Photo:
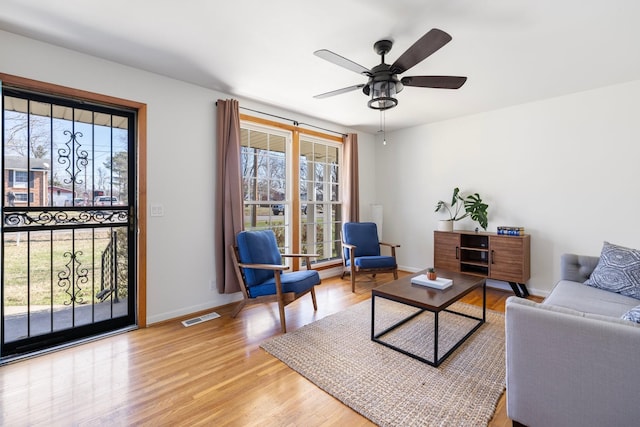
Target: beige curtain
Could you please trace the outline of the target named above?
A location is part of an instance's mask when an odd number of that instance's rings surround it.
[[[359,222],[359,182],[358,159],[358,153],[357,134],[352,133],[344,137],[344,165],[345,171],[344,176],[346,180],[344,184],[343,213],[344,222]]]
[[[240,286],[234,272],[233,265],[228,249],[230,245],[234,245],[236,234],[243,230],[243,207],[240,168],[240,134],[239,101],[233,100],[217,100],[216,163],[215,204],[215,219],[214,217],[216,283],[219,293],[232,293],[240,291]]]

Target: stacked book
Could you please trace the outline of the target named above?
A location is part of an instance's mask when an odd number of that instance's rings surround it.
[[[428,277],[424,274],[422,274],[411,278],[411,283],[423,286],[426,286],[442,290],[447,288],[453,285],[453,280],[439,277],[433,280],[428,279]]]
[[[525,233],[524,227],[502,226],[498,226],[497,229],[497,234],[500,235],[523,236]]]

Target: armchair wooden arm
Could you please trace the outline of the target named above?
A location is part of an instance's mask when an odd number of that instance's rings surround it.
[[[305,263],[307,271],[308,270],[314,270],[311,266],[311,262],[310,260],[312,256],[316,258],[320,255],[316,254],[283,254],[282,257],[295,258],[305,258]]]
[[[379,242],[380,245],[383,246],[389,247],[391,249],[391,253],[394,258],[396,256],[396,252],[395,249],[400,247],[400,245],[398,244],[389,243],[385,242]]]
[[[356,245],[350,244],[343,241],[342,240],[342,244],[343,248],[345,248],[349,250],[349,259],[353,259],[355,254],[355,250],[357,247]],[[343,257],[343,268],[344,266],[344,255]],[[344,272],[343,275],[344,277]]]
[[[289,266],[284,265],[262,264],[254,264],[242,263],[238,262],[237,265],[242,268],[258,269],[267,270],[273,270],[275,276],[276,294],[279,299],[282,299],[282,286],[280,276],[281,272],[289,269]]]
[[[343,248],[347,248],[349,251],[350,255],[349,259],[353,259],[354,255],[354,252],[357,247],[357,246],[352,244],[346,243],[343,240],[342,244]]]
[[[401,247],[401,245],[397,244],[390,243],[384,242],[379,242],[380,246],[381,245],[387,246],[395,248]]]
[[[284,265],[262,264],[254,264],[238,263],[239,267],[256,269],[275,270],[283,271],[289,269],[289,266]]]

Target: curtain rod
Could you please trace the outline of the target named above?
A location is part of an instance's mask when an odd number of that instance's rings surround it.
[[[318,129],[340,135],[344,137],[349,136],[341,132],[336,131],[324,128],[303,122],[299,122],[296,120],[260,111],[240,106],[239,108],[245,110],[257,113],[292,122],[294,126],[298,126],[302,125]]]

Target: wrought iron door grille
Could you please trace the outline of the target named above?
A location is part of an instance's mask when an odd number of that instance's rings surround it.
[[[52,229],[66,229],[71,225],[77,228],[91,228],[103,226],[113,227],[114,226],[127,226],[130,221],[129,213],[127,207],[102,207],[98,210],[86,208],[77,208],[70,207],[57,209],[49,208],[45,209],[39,208],[10,208],[8,207],[3,210],[4,232],[34,231]]]
[[[0,220],[2,240],[2,291],[0,341],[0,358],[29,352],[113,330],[135,325],[135,275],[129,273],[135,271],[135,111],[127,110],[29,92],[15,88],[3,89],[2,128],[2,214]]]

